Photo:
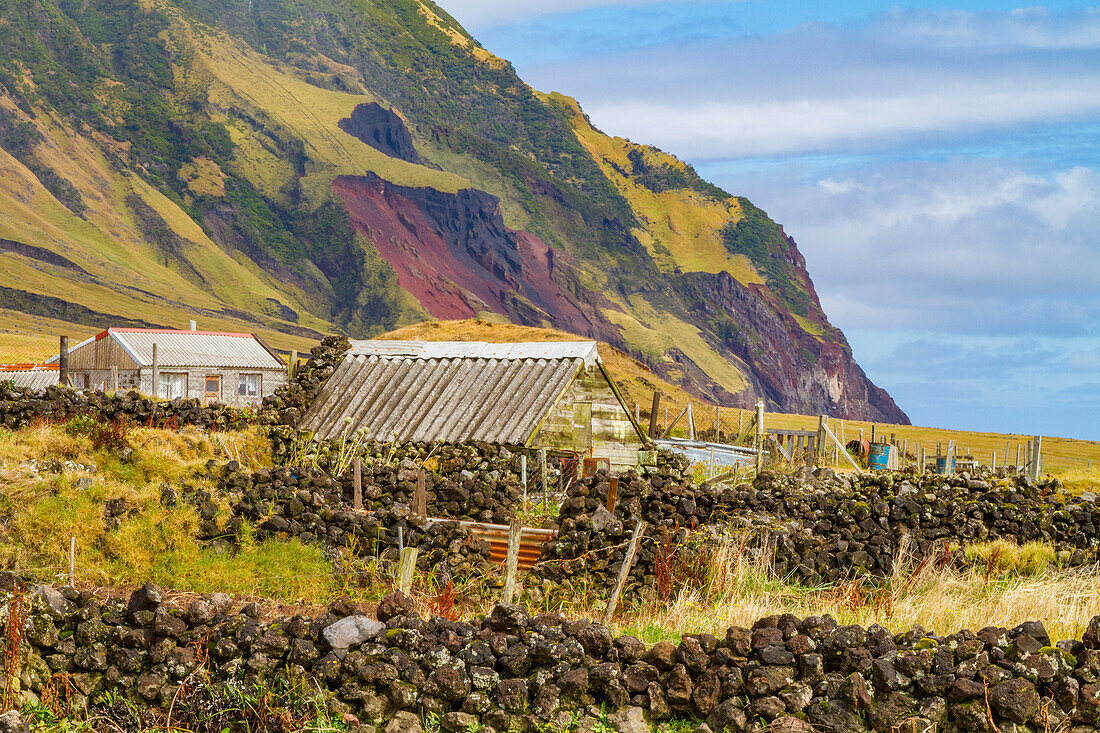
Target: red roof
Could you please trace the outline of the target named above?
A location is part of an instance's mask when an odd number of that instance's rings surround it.
[[[254,338],[254,335],[250,333],[242,333],[207,331],[196,331],[180,329],[162,329],[117,327],[113,327],[102,332],[96,335],[95,340],[99,340],[108,336],[110,332],[121,333],[145,333],[168,334],[209,335],[246,338]]]

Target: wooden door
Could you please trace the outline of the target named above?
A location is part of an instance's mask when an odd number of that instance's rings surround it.
[[[219,401],[221,393],[221,375],[208,375],[205,377],[204,402],[209,403]]]

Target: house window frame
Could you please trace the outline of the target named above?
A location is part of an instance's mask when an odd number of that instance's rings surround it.
[[[159,371],[158,376],[158,383],[155,391],[158,398],[169,400],[180,398],[186,399],[188,394],[188,376],[187,372],[166,371]],[[182,392],[179,394],[172,394],[172,388],[174,382],[176,387],[182,384]]]
[[[246,372],[238,374],[238,387],[237,396],[247,400],[254,399],[258,399],[262,398],[263,378],[262,372]],[[246,383],[250,378],[255,378],[255,394],[249,393]]]

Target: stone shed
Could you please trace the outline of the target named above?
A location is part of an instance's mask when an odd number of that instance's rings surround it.
[[[517,343],[377,341],[352,341],[351,348],[299,425],[321,439],[338,439],[363,430],[368,440],[459,443],[479,441],[571,451],[609,460],[615,467],[636,466],[645,440],[601,360],[595,342],[551,342]]]
[[[286,381],[286,366],[282,359],[254,334],[166,329],[110,328],[68,349],[69,382],[76,389],[133,390],[165,399],[197,398],[207,403],[218,402],[240,406],[258,403]],[[47,362],[57,365],[59,355]]]

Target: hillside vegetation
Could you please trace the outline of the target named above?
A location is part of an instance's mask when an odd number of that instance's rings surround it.
[[[447,14],[428,0],[223,2],[208,0],[15,0],[0,14],[0,250],[0,329],[15,335],[49,332],[83,336],[110,325],[179,327],[193,318],[209,329],[257,332],[277,349],[297,349],[333,330],[364,338],[432,317],[472,316],[489,310],[523,325],[556,327],[598,338],[643,362],[667,380],[711,400],[748,406],[760,395],[775,407],[905,422],[904,414],[855,364],[842,334],[827,322],[794,241],[753,204],[702,180],[690,166],[657,149],[605,135],[591,125],[573,99],[534,91],[517,77],[511,65],[487,52]]]

